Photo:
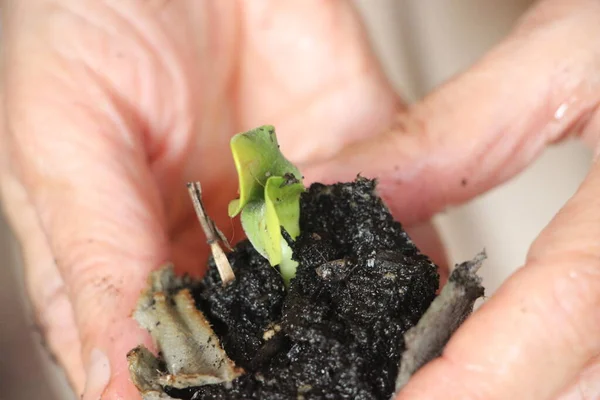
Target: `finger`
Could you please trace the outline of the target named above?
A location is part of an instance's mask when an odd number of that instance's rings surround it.
[[[440,289],[444,285],[449,274],[448,257],[445,247],[437,229],[431,220],[426,222],[422,223],[405,228],[409,236],[414,242],[417,247],[422,253],[427,255],[439,268],[438,272],[440,275]]]
[[[462,326],[447,346],[442,357],[424,368],[409,384],[399,399],[417,398],[422,399],[437,398],[502,399],[509,398],[532,399],[550,399],[576,378],[578,374],[600,351],[600,247],[597,242],[600,235],[600,163],[597,162],[584,184],[546,229],[532,247],[526,266],[509,279],[489,301]],[[431,382],[437,382],[433,388]]]
[[[55,140],[62,142],[59,149],[54,141],[49,143],[39,137],[41,127],[29,127],[27,143],[37,149],[31,154],[21,146],[20,163],[23,167],[21,174],[34,205],[56,263],[67,286],[81,338],[84,365],[91,363],[90,354],[101,352],[108,356],[115,384],[120,383],[125,388],[128,377],[123,354],[141,342],[147,342],[144,335],[130,318],[130,314],[150,270],[159,266],[167,257],[167,243],[161,223],[161,211],[156,203],[152,204],[156,197],[151,188],[152,182],[150,172],[144,170],[143,159],[131,153],[120,155],[114,148],[111,152],[92,132],[81,142],[74,129],[91,132],[94,128],[103,126],[101,121],[91,120],[89,125],[71,127],[65,117],[61,122],[56,114],[56,125],[47,121],[43,125],[60,127],[63,136]],[[55,167],[36,168],[35,163],[39,156]],[[81,174],[73,174],[68,165],[60,165],[66,158],[80,170]],[[116,162],[113,157],[123,157],[123,163]],[[66,347],[59,347],[56,351],[63,351]],[[24,128],[16,123],[13,128]],[[94,377],[88,376],[88,382],[93,381]],[[35,274],[42,272],[36,269]]]
[[[600,34],[597,18],[600,14],[600,4],[592,0],[562,1],[544,1],[528,15],[515,33],[468,71],[449,82],[399,116],[394,126],[382,135],[347,147],[336,157],[318,166],[303,168],[308,180],[326,182],[351,179],[359,172],[364,176],[380,178],[379,191],[401,221],[407,224],[427,219],[445,207],[464,202],[505,181],[526,167],[547,145],[571,134],[592,135],[600,124],[597,112],[600,96],[600,49],[596,39]]]
[[[350,2],[341,0],[326,1],[310,0],[296,0],[283,2],[272,0],[243,1],[240,12],[243,22],[240,34],[245,40],[240,54],[240,76],[238,80],[238,95],[242,108],[239,114],[241,126],[247,129],[266,123],[274,124],[280,132],[287,134],[280,136],[280,143],[285,154],[295,162],[315,161],[333,155],[345,144],[381,131],[392,121],[394,116],[403,105],[386,78],[371,48],[365,29]]]
[[[20,243],[26,243],[21,249],[25,270],[27,289],[36,313],[36,320],[47,347],[51,354],[65,370],[69,381],[76,393],[82,393],[85,381],[85,377],[81,357],[81,345],[73,314],[73,310],[62,278],[55,264],[46,239],[40,227],[35,211],[29,202],[22,186],[9,174],[7,168],[3,170],[0,188],[3,201],[3,207],[16,236]]]
[[[98,397],[106,388],[106,398],[138,398],[135,388],[131,385],[124,355],[132,348],[141,343],[149,344],[148,337],[129,316],[150,271],[167,260],[168,248],[163,211],[158,193],[139,137],[133,133],[140,132],[135,120],[117,108],[112,108],[108,95],[96,81],[77,81],[82,85],[89,84],[88,89],[97,91],[92,99],[75,87],[59,80],[44,79],[39,82],[22,82],[20,74],[10,74],[15,80],[8,85],[7,113],[12,140],[11,154],[17,175],[37,213],[37,217],[68,293],[81,340],[82,362],[86,371],[86,396]],[[86,107],[85,104],[102,104],[97,108]],[[68,347],[59,347],[56,352],[66,351]],[[37,264],[28,268],[40,268]]]
[[[118,390],[125,390],[128,376],[123,355],[138,344],[148,340],[129,316],[149,272],[167,259],[168,249],[157,194],[152,188],[152,177],[142,157],[131,148],[123,154],[119,149],[124,143],[103,143],[103,133],[93,131],[97,129],[110,129],[106,121],[90,118],[89,122],[81,120],[74,124],[64,111],[47,109],[55,115],[42,123],[30,121],[28,128],[16,122],[11,128],[21,132],[19,136],[23,143],[17,146],[21,178],[36,209],[46,238],[62,277],[67,287],[81,339],[84,365],[90,365],[90,354],[104,353],[109,360],[114,383],[122,385]],[[51,142],[42,136],[50,126],[62,131]],[[46,163],[42,170],[36,161],[41,159]],[[81,173],[72,173],[74,165]],[[95,379],[88,376],[88,385]],[[83,138],[78,132],[88,132]],[[134,398],[130,392],[125,398]]]
[[[35,268],[25,268],[25,281],[28,293],[33,305],[37,327],[41,332],[43,344],[51,359],[55,360],[64,368],[69,383],[76,393],[80,393],[83,389],[85,378],[81,357],[81,346],[70,302],[62,279],[54,262],[46,239],[42,231],[34,209],[28,200],[24,189],[11,172],[8,149],[10,144],[4,131],[0,137],[0,198],[2,202],[2,208],[18,241],[27,245],[21,247],[21,254],[24,265],[35,265]],[[5,121],[5,116],[1,115],[0,120]]]

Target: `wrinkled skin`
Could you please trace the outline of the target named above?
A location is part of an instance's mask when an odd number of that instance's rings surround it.
[[[292,0],[283,4],[273,0],[234,1],[48,0],[3,2],[3,129],[0,136],[2,205],[23,247],[29,291],[50,346],[67,372],[75,391],[90,399],[138,399],[127,373],[125,353],[148,338],[129,316],[149,271],[172,259],[181,271],[199,272],[206,253],[183,182],[201,180],[210,212],[228,235],[241,236],[226,217],[226,203],[235,196],[235,177],[227,143],[232,134],[266,123],[275,124],[284,153],[301,167],[308,181],[347,179],[357,171],[380,178],[382,194],[400,221],[416,227],[413,235],[430,237],[423,250],[442,258],[443,252],[428,225],[418,225],[447,205],[461,203],[509,179],[528,165],[547,145],[569,136],[581,137],[596,148],[600,126],[600,3],[592,0],[545,0],[535,5],[505,41],[468,70],[411,107],[404,107],[384,78],[354,12],[345,1]],[[581,188],[532,245],[526,264],[458,331],[442,356],[419,372],[398,398],[402,399],[582,399],[600,396],[600,245],[600,167],[595,163]]]

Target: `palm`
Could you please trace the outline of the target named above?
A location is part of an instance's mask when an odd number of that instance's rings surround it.
[[[144,339],[129,315],[149,272],[168,256],[182,270],[198,272],[206,256],[184,182],[201,180],[208,210],[222,229],[232,235],[232,226],[225,213],[227,202],[234,197],[237,184],[227,144],[232,134],[266,123],[276,125],[284,153],[296,163],[303,164],[331,155],[346,142],[387,128],[398,104],[366,46],[363,34],[346,2],[286,2],[259,0],[250,2],[198,1],[159,2],[135,1],[74,2],[48,13],[28,13],[15,6],[6,29],[6,57],[6,89],[10,131],[20,133],[13,138],[15,165],[13,199],[21,197],[19,184],[32,189],[11,205],[19,237],[25,242],[34,303],[42,316],[49,341],[79,392],[84,382],[83,369],[93,348],[100,348],[109,357],[111,381],[105,398],[135,398],[125,365],[124,353]],[[48,213],[38,211],[48,203],[49,192],[52,204],[62,205]]]

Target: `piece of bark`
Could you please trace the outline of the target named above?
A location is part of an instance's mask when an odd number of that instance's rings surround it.
[[[212,328],[202,313],[196,308],[195,303],[188,289],[181,289],[185,280],[174,276],[173,268],[169,266],[153,273],[150,279],[150,287],[142,295],[133,316],[140,325],[148,331],[160,350],[162,361],[144,347],[138,347],[128,354],[129,367],[133,381],[143,394],[144,399],[170,399],[162,391],[163,386],[181,388],[229,382],[241,375],[243,371],[235,366],[233,362],[228,358]]]
[[[481,252],[472,260],[458,265],[450,275],[448,282],[417,324],[404,335],[406,349],[403,354],[396,384],[396,394],[406,385],[411,376],[419,370],[425,364],[441,355],[442,351],[452,335],[472,312],[476,300],[484,295],[484,289],[481,284],[482,278],[476,274],[486,257],[485,252]]]

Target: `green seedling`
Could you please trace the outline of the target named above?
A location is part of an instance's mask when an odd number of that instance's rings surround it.
[[[294,240],[299,234],[300,195],[305,190],[299,170],[282,155],[273,126],[263,126],[247,132],[238,134],[233,137],[230,144],[239,180],[239,198],[229,203],[229,214],[231,218],[241,213],[241,223],[248,238],[256,250],[274,266],[278,265],[286,286],[295,275],[297,264],[292,258],[292,251],[282,234],[282,229]]]

